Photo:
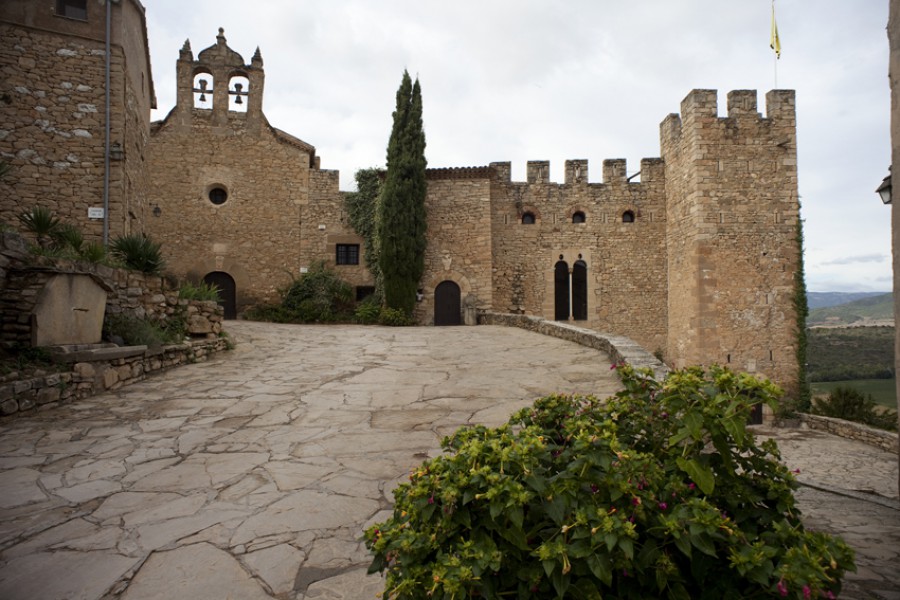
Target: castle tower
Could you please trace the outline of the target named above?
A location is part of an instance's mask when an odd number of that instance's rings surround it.
[[[758,114],[756,92],[748,89],[728,93],[728,116],[718,117],[716,90],[694,90],[682,101],[681,114],[670,114],[661,125],[661,145],[666,171],[668,294],[667,359],[679,367],[691,364],[724,364],[736,370],[760,373],[782,384],[790,395],[795,392],[798,378],[794,277],[801,259],[797,239],[799,220],[795,102],[794,91],[774,90],[766,95],[767,117]]]

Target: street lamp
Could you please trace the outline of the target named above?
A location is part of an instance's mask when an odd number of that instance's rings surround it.
[[[889,166],[889,175],[885,177],[879,186],[876,191],[880,196],[883,203],[887,205],[887,204],[891,204],[892,186],[891,179],[892,177],[890,172],[891,168]]]

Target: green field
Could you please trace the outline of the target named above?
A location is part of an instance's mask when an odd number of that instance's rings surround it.
[[[862,380],[836,381],[830,382],[815,382],[810,385],[814,395],[823,395],[827,394],[836,387],[840,386],[853,388],[864,394],[871,394],[876,403],[888,407],[895,408],[897,407],[895,379],[864,379]]]

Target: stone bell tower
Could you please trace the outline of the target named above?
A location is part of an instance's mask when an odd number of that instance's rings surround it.
[[[262,103],[264,80],[263,61],[258,47],[250,63],[246,65],[242,56],[227,46],[223,28],[219,28],[215,44],[200,52],[194,61],[189,39],[181,48],[177,65],[177,99],[175,121],[180,127],[189,128],[195,119],[208,120],[213,128],[233,129],[234,120],[245,120],[244,127],[249,131],[258,131],[263,122]]]

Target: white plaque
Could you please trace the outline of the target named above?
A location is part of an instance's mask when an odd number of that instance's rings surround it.
[[[104,208],[100,207],[88,207],[88,219],[104,219]]]

